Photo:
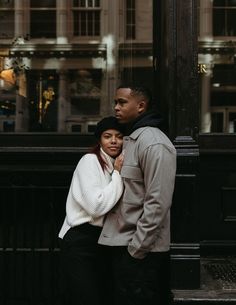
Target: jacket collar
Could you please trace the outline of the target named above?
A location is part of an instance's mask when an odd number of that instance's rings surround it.
[[[132,132],[129,136],[131,139],[136,140],[145,129],[149,127],[147,126],[148,127],[143,127],[139,128]]]

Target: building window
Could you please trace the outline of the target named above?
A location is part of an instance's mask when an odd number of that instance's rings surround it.
[[[211,80],[211,106],[236,106],[236,69],[234,65],[230,64],[216,64],[213,69],[213,74]]]
[[[6,39],[13,38],[14,36],[14,1],[12,0],[5,1],[3,0],[1,1],[0,2],[0,39]]]
[[[56,36],[56,1],[54,0],[47,0],[43,1],[31,0],[30,3],[30,34],[31,38],[55,38]]]
[[[57,119],[58,97],[58,78],[56,72],[52,70],[46,70],[36,71],[33,70],[29,72],[29,127],[29,131],[52,132],[57,130]]]
[[[100,102],[102,75],[101,69],[81,69],[77,71],[70,71],[70,87],[71,109],[71,115],[79,116],[88,115],[100,115]]]
[[[236,36],[236,1],[234,0],[214,0],[213,5],[213,35],[216,36]]]
[[[133,81],[134,82],[141,84],[148,88],[151,86],[149,85],[153,83],[153,71],[152,67],[133,67],[129,68],[124,68],[121,74],[121,81],[125,83],[128,82],[128,83]]]
[[[3,132],[14,131],[14,123],[16,108],[16,97],[14,89],[12,86],[7,87],[3,87],[3,83],[1,79],[0,80],[0,87],[1,91],[0,102],[0,132]]]
[[[221,133],[223,132],[224,118],[224,114],[222,110],[220,112],[220,110],[218,111],[216,110],[211,112],[211,132]]]
[[[199,54],[199,74],[201,98],[201,110],[200,114],[201,128],[201,133],[236,133],[236,68],[232,38],[218,39],[212,40],[212,36],[236,36],[236,0],[203,0],[199,2],[199,11],[198,9],[200,47]],[[226,50],[222,47],[226,44],[228,47],[226,56]],[[216,46],[215,48],[209,48],[209,44]]]
[[[126,0],[126,39],[135,39],[135,0]]]
[[[220,132],[235,133],[236,131],[236,76],[236,70],[234,65],[228,64],[219,64],[214,66],[213,73],[211,81],[211,98],[210,102],[211,112],[211,132]]]
[[[100,34],[100,0],[74,0],[72,9],[73,11],[73,28],[74,36],[99,36]]]
[[[222,133],[236,133],[236,107],[213,107],[211,113],[211,132]]]
[[[5,95],[5,97],[3,93],[0,99],[0,132],[10,132],[8,131],[14,132],[15,122],[14,117],[15,119],[15,115],[16,103],[15,97],[16,96],[7,94]]]

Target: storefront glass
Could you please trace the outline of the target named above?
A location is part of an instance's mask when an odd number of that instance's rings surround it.
[[[200,87],[201,111],[200,117],[201,127],[201,132],[206,133],[236,133],[236,63],[235,51],[236,49],[236,1],[224,0],[199,0],[199,81]]]
[[[112,1],[106,0],[34,1],[30,0],[18,1],[0,1],[0,69],[0,132],[57,132],[69,133],[73,132],[86,133],[93,132],[95,124],[102,116],[113,114],[113,97],[115,89],[121,81],[137,81],[152,88],[153,80],[152,47],[152,1],[132,0]]]

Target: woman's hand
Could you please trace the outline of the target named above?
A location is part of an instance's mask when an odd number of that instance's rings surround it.
[[[114,165],[114,169],[118,171],[119,172],[120,172],[123,164],[124,156],[123,151],[115,160]]]

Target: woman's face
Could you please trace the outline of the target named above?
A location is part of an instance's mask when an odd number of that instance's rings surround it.
[[[122,134],[118,131],[114,129],[108,129],[102,133],[100,140],[100,144],[103,150],[109,155],[114,158],[118,156],[121,153],[123,141],[123,134]]]

